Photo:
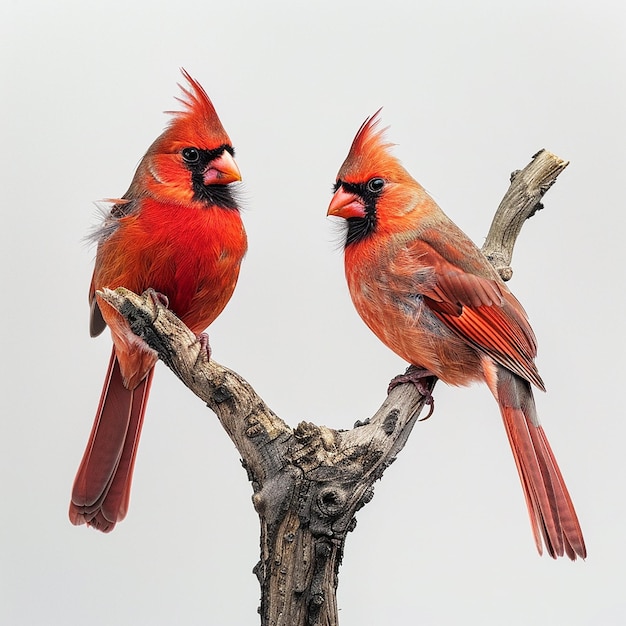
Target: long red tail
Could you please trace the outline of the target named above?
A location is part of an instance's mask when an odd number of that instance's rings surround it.
[[[88,443],[74,482],[69,512],[70,521],[76,525],[86,523],[104,532],[110,532],[117,522],[124,518],[128,508],[134,463],[154,368],[150,369],[148,373],[134,389],[130,390],[125,387],[114,347],[111,357],[99,405]]]
[[[554,558],[566,554],[572,560],[586,557],[586,548],[576,513],[561,473],[545,434],[538,421],[531,388],[528,382],[502,367],[498,367],[497,398],[522,484],[538,552],[542,553],[542,539],[550,556]]]

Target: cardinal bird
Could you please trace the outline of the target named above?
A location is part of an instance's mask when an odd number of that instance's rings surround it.
[[[467,385],[476,381],[485,381],[498,403],[522,483],[537,550],[542,554],[542,539],[550,556],[586,557],[586,548],[577,516],[552,450],[537,417],[531,384],[545,390],[534,361],[537,343],[523,308],[473,242],[453,223],[391,153],[383,131],[378,129],[379,111],[363,123],[339,172],[327,214],[345,219],[345,272],[351,297],[359,315],[384,344],[415,367],[414,382],[433,375],[451,385]]]
[[[128,190],[113,206],[94,236],[98,245],[94,272],[89,293],[91,308],[90,333],[97,337],[108,324],[113,338],[113,350],[90,438],[75,479],[69,513],[72,524],[87,524],[107,533],[125,516],[128,508],[133,468],[157,354],[132,332],[124,319],[98,295],[98,290],[123,286],[139,294],[150,287],[162,295],[173,312],[195,333],[201,333],[222,311],[233,293],[247,245],[247,239],[231,184],[241,180],[232,145],[206,92],[186,71],[181,70],[189,86],[181,87],[183,111],[171,112],[173,117],[164,132],[154,141],[141,161]]]

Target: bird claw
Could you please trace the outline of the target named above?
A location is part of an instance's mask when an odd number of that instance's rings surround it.
[[[435,379],[433,373],[428,370],[411,365],[404,374],[396,376],[390,381],[387,392],[389,394],[397,385],[408,383],[413,383],[418,391],[425,398],[425,404],[430,406],[428,414],[417,421],[425,421],[434,413],[434,398],[431,392],[430,386],[425,379]]]
[[[168,297],[164,294],[157,291],[153,289],[149,289],[148,292],[150,297],[157,306],[162,306],[169,309],[169,301]]]
[[[196,336],[197,340],[200,344],[201,352],[202,350],[206,351],[207,358],[210,362],[212,352],[210,346],[208,333],[203,332]]]
[[[157,306],[161,306],[169,309],[169,300],[166,295],[153,289],[149,289],[148,292],[150,297]],[[203,332],[196,336],[196,340],[200,343],[201,351],[205,351],[207,356],[207,360],[211,360],[211,351],[208,334]]]
[[[434,411],[435,404],[434,403],[434,398],[431,393],[429,396],[424,396],[425,398],[425,404],[430,406],[428,414],[424,417],[418,419],[419,422],[425,421],[430,418]]]

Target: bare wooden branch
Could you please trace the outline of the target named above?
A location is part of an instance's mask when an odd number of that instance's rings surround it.
[[[271,411],[250,385],[238,374],[209,359],[203,343],[149,290],[140,296],[123,288],[104,290],[100,295],[127,319],[133,331],[147,342],[184,383],[214,411],[240,453],[254,491],[253,502],[261,522],[261,558],[255,569],[261,588],[261,626],[336,626],[338,622],[336,591],[346,535],[355,527],[355,513],[372,498],[374,483],[402,450],[425,403],[424,399],[412,383],[395,387],[375,415],[345,432],[303,421],[294,430]],[[546,151],[540,151],[523,171],[513,173],[511,186],[496,213],[483,250],[506,281],[512,273],[510,265],[514,244],[524,222],[540,208],[540,199],[568,163]],[[428,384],[431,390],[437,380],[431,379]]]
[[[511,173],[511,183],[495,214],[482,251],[498,272],[503,280],[508,281],[514,272],[510,266],[515,243],[525,221],[543,208],[541,199],[554,183],[559,174],[570,164],[549,151],[542,149],[532,156],[532,161],[522,170],[517,170]]]
[[[395,387],[374,417],[347,432],[303,422],[293,430],[277,417],[242,377],[208,358],[202,342],[149,290],[140,296],[123,288],[113,291],[106,289],[99,294],[129,321],[132,330],[146,341],[181,380],[214,411],[240,453],[254,491],[253,502],[261,520],[261,560],[255,568],[262,590],[261,608],[262,624],[293,626],[321,624],[337,624],[336,587],[346,534],[355,526],[354,515],[373,495],[372,485],[392,462],[403,447],[425,401],[412,384]]]

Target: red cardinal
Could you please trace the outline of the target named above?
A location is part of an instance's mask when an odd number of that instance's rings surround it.
[[[542,539],[550,556],[586,557],[586,549],[578,519],[560,471],[536,413],[531,383],[545,390],[535,365],[536,341],[523,308],[473,242],[443,213],[434,201],[391,154],[381,131],[377,130],[378,113],[363,123],[339,172],[328,214],[346,219],[345,270],[352,301],[366,324],[389,348],[417,368],[416,377],[434,376],[451,385],[467,385],[476,381],[485,381],[498,402],[522,484],[537,548],[542,554]]]
[[[230,183],[241,180],[231,143],[205,90],[183,70],[188,86],[179,100],[186,109],[174,113],[169,125],[150,147],[140,163],[128,191],[113,207],[94,237],[99,245],[89,295],[91,306],[90,333],[96,337],[109,325],[114,345],[101,398],[88,444],[75,479],[69,513],[72,524],[87,524],[107,533],[126,515],[136,452],[157,354],[131,332],[125,320],[96,294],[99,289],[123,286],[139,294],[150,287],[165,296],[172,311],[195,333],[200,333],[219,315],[231,297],[237,281],[241,262],[247,248],[247,239]]]

